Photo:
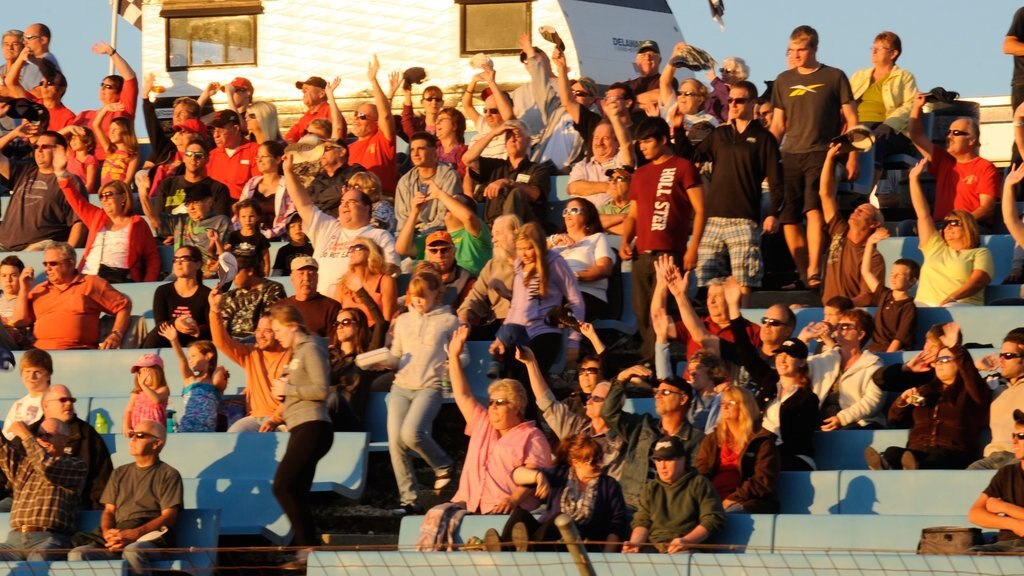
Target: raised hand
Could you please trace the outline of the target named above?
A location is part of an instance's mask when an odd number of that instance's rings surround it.
[[[368,79],[372,82],[376,81],[377,76],[380,68],[380,64],[378,58],[375,53],[372,58],[368,63],[367,72]]]
[[[960,333],[960,325],[956,322],[947,322],[943,327],[943,333],[940,339],[940,341],[944,347],[952,349],[957,345]]]
[[[882,240],[890,237],[889,231],[883,227],[879,227],[868,237],[867,242],[869,244],[876,244]]]
[[[913,179],[919,179],[921,175],[928,166],[928,160],[922,159],[915,164],[909,171],[909,177]]]

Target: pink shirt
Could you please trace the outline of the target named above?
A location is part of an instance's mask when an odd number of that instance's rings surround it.
[[[543,434],[532,421],[522,423],[502,435],[491,425],[486,408],[478,403],[474,409],[473,426],[466,426],[466,434],[471,437],[459,485],[452,502],[466,502],[468,512],[485,514],[511,495],[516,486],[512,479],[512,473],[516,467],[546,468],[551,466],[551,456],[550,447]],[[540,502],[532,496],[520,504],[525,510],[534,510]]]

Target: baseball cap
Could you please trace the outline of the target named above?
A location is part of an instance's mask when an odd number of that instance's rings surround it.
[[[326,89],[327,83],[323,78],[316,76],[310,76],[307,80],[303,81],[296,81],[295,85],[297,89],[302,89],[304,85],[311,85],[317,87],[321,89]]]
[[[429,246],[440,243],[452,245],[454,244],[452,237],[447,231],[442,230],[438,230],[428,234],[426,241],[426,245]]]
[[[203,123],[196,119],[188,119],[174,125],[173,128],[174,132],[183,131],[191,132],[197,134],[198,134],[205,138],[207,135],[207,127]]]
[[[660,438],[654,446],[654,450],[651,457],[655,460],[674,460],[686,456],[687,453],[682,441],[678,437],[671,435],[665,435]]]
[[[216,112],[213,119],[210,123],[210,125],[216,128],[223,128],[231,124],[240,125],[241,123],[239,116],[235,111],[229,109],[225,109]]]
[[[611,177],[617,172],[626,172],[630,174],[634,173],[635,171],[634,167],[630,166],[620,166],[616,165],[609,168],[605,171],[606,176]]]
[[[660,50],[659,46],[656,41],[647,39],[649,40],[644,40],[639,43],[637,49],[637,54],[642,53],[648,51],[652,51],[655,53],[660,55]]]
[[[307,256],[299,256],[291,260],[290,267],[292,272],[310,267],[318,271],[318,263],[313,257]]]
[[[162,359],[158,354],[152,353],[145,353],[131,366],[131,372],[136,373],[141,367],[157,367],[164,368],[164,363]]]
[[[246,78],[242,77],[235,77],[230,83],[234,88],[239,89],[244,89],[250,93],[253,93],[254,89],[251,81]]]
[[[210,188],[206,186],[194,186],[186,191],[185,198],[185,202],[186,204],[191,202],[204,200],[208,198],[212,198],[212,192]]]
[[[791,338],[784,341],[779,348],[775,350],[774,354],[785,353],[792,357],[799,359],[806,359],[808,356],[808,350],[807,346],[802,340]]]

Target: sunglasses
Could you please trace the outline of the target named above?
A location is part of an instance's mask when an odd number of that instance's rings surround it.
[[[735,72],[735,69],[729,69],[723,67],[719,69],[720,73],[725,74],[731,74]]]
[[[677,95],[684,97],[694,97],[698,96],[698,93],[693,91],[682,91]]]
[[[111,90],[116,89],[116,86],[112,84],[106,83],[101,83],[100,86],[103,89]]]
[[[452,246],[444,246],[442,247],[427,247],[427,251],[432,254],[444,254],[452,250]]]
[[[361,120],[366,120],[370,117],[366,114],[357,112],[353,114],[355,118]]]
[[[590,97],[593,96],[589,93],[584,91],[578,90],[572,90],[571,92],[574,97]]]
[[[43,87],[59,87],[62,85],[54,82],[50,82],[46,80],[43,80],[39,82],[38,86]]]
[[[959,130],[951,129],[947,131],[947,136],[970,136],[970,133],[965,131]]]
[[[98,195],[101,200],[109,199],[113,198],[117,196],[123,196],[126,194],[122,191],[113,191],[109,192],[103,192]]]
[[[156,439],[157,437],[153,435],[141,432],[133,431],[129,431],[128,436],[131,439],[142,439],[151,438]]]
[[[43,264],[45,268],[50,268],[57,267],[63,264],[66,260],[60,260],[56,261],[43,261]]]
[[[174,256],[172,259],[172,263],[183,263],[192,262],[195,260],[190,256]]]
[[[851,323],[840,323],[836,325],[836,331],[842,332],[850,330],[854,330],[856,328],[855,324]]]
[[[197,160],[206,158],[207,154],[205,152],[187,151],[183,154],[187,157],[192,158],[198,159]]]
[[[351,326],[357,324],[356,320],[348,318],[344,318],[335,322],[335,327],[338,328],[345,326]]]
[[[730,406],[734,407],[739,405],[739,402],[735,400],[726,400],[722,402],[722,406]]]
[[[583,212],[581,208],[577,207],[567,208],[563,209],[562,214],[563,217],[570,215],[579,215]]]
[[[1024,433],[1020,432],[1012,432],[1011,435],[1012,439],[1021,440],[1019,441],[1024,441]]]
[[[1003,352],[999,354],[1000,358],[1004,360],[1010,360],[1024,358],[1024,353],[1017,353]]]
[[[945,364],[952,362],[956,359],[952,356],[940,356],[935,359],[932,364],[934,365]]]
[[[59,398],[53,398],[49,400],[53,401],[57,401],[61,403],[69,403],[74,404],[77,402],[77,398],[71,397],[61,397]]]
[[[581,368],[578,373],[581,375],[596,375],[600,373],[600,368],[590,367],[588,368]]]
[[[672,390],[668,389],[658,389],[653,393],[657,396],[682,395],[684,394],[680,391]]]
[[[587,403],[602,403],[605,401],[605,397],[598,396],[594,395],[592,395],[587,399]]]
[[[610,179],[610,182],[617,183],[627,182],[630,178],[626,176],[615,176]]]
[[[962,227],[963,223],[960,219],[949,219],[943,221],[943,226],[956,227]]]
[[[31,146],[33,150],[52,150],[57,148],[57,144],[35,144]]]
[[[491,399],[488,403],[488,407],[497,406],[508,406],[512,404],[511,400],[505,399]]]
[[[334,145],[336,146],[324,146],[324,151],[332,151],[342,149],[342,146],[338,146]],[[351,186],[348,188],[353,189],[361,189],[356,186]]]
[[[257,115],[254,113],[247,113],[246,116],[247,119],[257,119]]]
[[[29,36],[25,36],[22,38],[26,41],[32,41],[41,38],[41,35],[27,35]]]
[[[367,246],[362,244],[354,244],[349,247],[349,252],[354,252],[367,251],[369,250]]]
[[[495,108],[484,108],[484,114],[497,115],[499,114],[499,109]]]
[[[747,105],[751,100],[751,98],[728,98],[727,101],[730,104]]]
[[[423,97],[423,101],[430,102],[443,102],[443,98],[442,97],[438,97],[434,96],[436,97]]]
[[[763,317],[761,320],[762,325],[766,325],[772,327],[777,327],[786,325],[787,324],[783,321],[767,317]]]

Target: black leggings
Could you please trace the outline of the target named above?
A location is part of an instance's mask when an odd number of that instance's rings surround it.
[[[318,461],[326,455],[333,443],[332,423],[324,421],[313,421],[301,424],[290,431],[287,449],[277,469],[273,483],[273,493],[293,527],[294,533],[292,545],[304,547],[314,546],[318,543],[312,511],[309,505],[309,496]]]

